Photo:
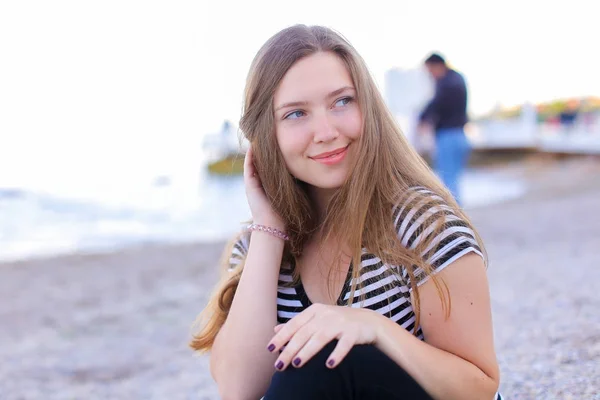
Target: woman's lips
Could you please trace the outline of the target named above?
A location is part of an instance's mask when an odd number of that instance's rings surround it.
[[[338,163],[342,161],[345,157],[347,153],[348,146],[329,152],[322,153],[315,157],[311,157],[313,160],[326,165],[333,165]]]

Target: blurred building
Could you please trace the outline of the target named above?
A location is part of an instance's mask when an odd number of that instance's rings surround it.
[[[408,69],[394,68],[386,71],[384,81],[384,93],[386,102],[389,108],[396,118],[400,126],[411,142],[415,143],[415,128],[418,121],[418,115],[427,103],[433,97],[434,87],[433,82],[424,69],[420,68]]]

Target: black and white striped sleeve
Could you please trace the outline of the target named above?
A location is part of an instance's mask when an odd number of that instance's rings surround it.
[[[421,257],[430,265],[434,273],[439,272],[458,259],[467,254],[474,253],[485,259],[480,246],[473,231],[465,221],[457,215],[454,211],[440,196],[425,188],[415,188],[414,191],[396,211],[394,215],[395,227],[402,244],[408,248],[415,249],[419,248]],[[417,268],[414,272],[418,286],[429,280],[421,268]],[[405,273],[405,277],[409,276]]]
[[[247,254],[249,246],[249,235],[243,233],[233,245],[229,259],[229,265],[228,270],[231,271],[235,269],[245,258]]]

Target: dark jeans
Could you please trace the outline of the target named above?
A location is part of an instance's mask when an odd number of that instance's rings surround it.
[[[433,400],[419,384],[400,367],[374,346],[364,345],[355,346],[341,363],[334,370],[326,367],[327,358],[333,350],[337,342],[333,341],[303,366],[299,368],[289,366],[284,372],[276,372],[273,376],[270,386],[263,400],[361,400]]]

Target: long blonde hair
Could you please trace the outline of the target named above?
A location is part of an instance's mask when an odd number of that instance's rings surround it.
[[[401,244],[394,226],[392,213],[395,205],[407,200],[411,187],[422,186],[436,193],[476,232],[450,194],[432,173],[429,167],[409,144],[385,104],[362,58],[342,36],[326,27],[297,25],[285,29],[270,38],[258,52],[252,64],[247,78],[243,114],[240,124],[241,131],[252,144],[257,171],[273,208],[284,221],[290,240],[285,247],[282,264],[300,256],[309,237],[320,228],[325,237],[342,237],[352,251],[352,276],[358,279],[362,248],[367,249],[388,264],[404,266],[408,273],[412,289],[416,289],[415,270],[420,267],[434,281],[447,314],[450,310],[447,287],[431,273],[431,266],[425,262],[422,253],[435,235],[429,235],[413,250]],[[317,221],[316,210],[312,207],[305,185],[294,178],[287,170],[276,140],[273,103],[274,93],[287,71],[299,60],[318,52],[333,52],[343,61],[352,78],[363,118],[363,131],[359,141],[357,161],[346,182],[330,200],[324,221]],[[200,329],[189,345],[196,351],[210,351],[216,335],[226,319],[243,269],[243,262],[233,271],[227,271],[231,246],[223,253],[224,275],[199,319]],[[419,297],[417,289],[413,291],[416,318],[414,333],[419,326]],[[427,201],[426,197],[414,196],[414,190],[408,207],[417,207]],[[437,222],[438,230],[444,222],[442,214]],[[298,281],[299,271],[293,270],[294,276]]]

